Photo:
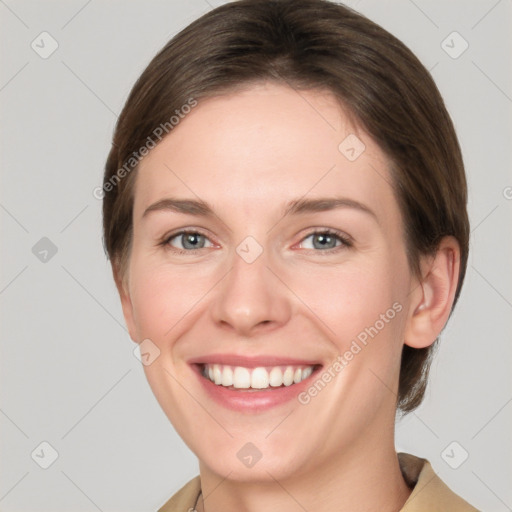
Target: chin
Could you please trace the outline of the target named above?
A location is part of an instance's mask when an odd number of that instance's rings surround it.
[[[296,443],[291,444],[289,448],[272,446],[272,442],[260,443],[258,448],[254,443],[231,440],[231,442],[215,450],[195,451],[200,463],[201,470],[206,469],[232,481],[243,482],[275,482],[275,480],[286,480],[294,474],[299,467],[302,472],[306,467],[308,462],[308,454],[294,454],[293,451],[300,449]]]

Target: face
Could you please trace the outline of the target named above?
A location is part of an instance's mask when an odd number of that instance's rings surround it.
[[[152,347],[153,361],[143,367],[154,394],[176,430],[199,459],[202,468],[237,480],[282,479],[335,465],[341,456],[374,450],[385,439],[392,443],[396,393],[412,279],[407,263],[401,216],[393,191],[386,157],[368,135],[351,125],[332,95],[318,91],[300,91],[268,83],[200,102],[161,143],[142,160],[136,179],[133,218],[133,242],[125,288],[122,294],[123,309],[132,339]],[[217,385],[202,374],[205,368]]]

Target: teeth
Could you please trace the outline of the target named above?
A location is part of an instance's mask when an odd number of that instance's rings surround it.
[[[283,375],[283,382],[285,386],[288,386],[292,384],[294,379],[294,369],[291,367],[287,367]]]
[[[276,387],[284,385],[283,384],[283,377],[281,369],[278,367],[274,367],[270,372],[269,376],[269,380],[270,386]]]
[[[302,374],[302,380],[303,380],[307,378],[311,375],[313,370],[312,367],[309,367],[305,369]]]
[[[233,372],[231,368],[230,367],[226,367],[222,372],[222,380],[221,384],[224,386],[229,386],[233,385]]]
[[[288,386],[299,383],[309,377],[313,371],[314,366],[300,367],[293,366],[259,367],[251,369],[239,366],[233,367],[228,365],[214,364],[206,364],[203,368],[202,375],[218,385],[240,389],[265,389],[272,387]]]
[[[233,386],[236,388],[249,388],[251,384],[251,374],[247,368],[239,367],[235,367],[233,374]]]
[[[215,384],[219,385],[222,381],[222,371],[219,365],[214,365],[213,368],[213,375]]]
[[[250,384],[251,388],[260,389],[269,388],[269,375],[265,368],[258,367],[258,368],[253,369],[251,376]]]

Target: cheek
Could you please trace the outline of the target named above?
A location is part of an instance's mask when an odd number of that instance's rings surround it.
[[[380,253],[378,257],[359,258],[351,264],[312,269],[307,272],[295,272],[293,282],[290,286],[312,313],[307,313],[317,327],[321,328],[326,339],[330,340],[335,357],[339,357],[340,366],[334,369],[335,374],[343,374],[342,378],[336,380],[340,393],[344,394],[349,389],[357,396],[365,395],[377,401],[387,392],[378,378],[391,384],[399,368],[401,344],[405,309],[402,298],[403,279],[406,268],[400,264],[400,259],[394,259],[391,255]]]
[[[205,279],[193,273],[174,268],[172,270],[159,267],[152,268],[147,265],[134,266],[131,293],[134,314],[134,318],[140,337],[149,338],[158,344],[164,339],[174,335],[173,331],[194,307],[197,302],[204,295],[207,284]]]
[[[291,287],[307,308],[313,312],[329,329],[330,337],[334,337],[342,343],[354,337],[366,328],[374,324],[379,318],[383,314],[392,307],[397,295],[394,283],[393,274],[388,265],[383,262],[384,256],[380,263],[374,259],[366,265],[358,263],[327,267],[310,268],[307,272],[301,271],[290,274]]]

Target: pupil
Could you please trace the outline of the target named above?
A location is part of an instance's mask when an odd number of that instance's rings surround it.
[[[331,243],[332,246],[332,242],[334,239],[332,236],[324,234],[319,234],[321,235],[317,235],[319,243],[321,248],[325,248],[325,247]]]
[[[200,245],[198,242],[198,237],[203,235],[198,234],[190,233],[192,234],[187,234],[185,237],[185,242],[183,246],[187,248],[187,244],[189,246],[188,248],[192,248],[193,249],[199,247]]]

